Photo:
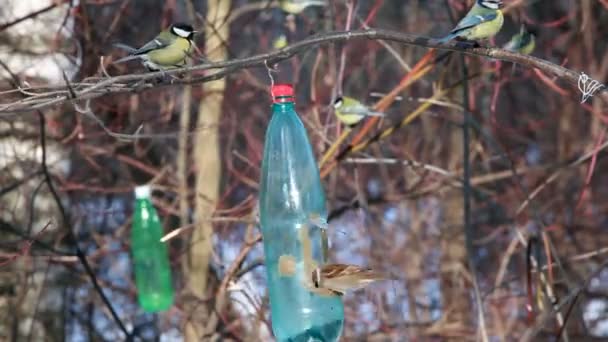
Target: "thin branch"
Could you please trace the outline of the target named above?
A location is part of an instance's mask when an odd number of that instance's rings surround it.
[[[536,188],[532,191],[524,201],[518,208],[515,213],[515,215],[519,215],[530,203],[545,187],[559,177],[561,173],[565,171],[567,168],[571,168],[579,165],[592,158],[600,152],[607,148],[608,148],[608,140],[607,140],[593,150],[585,154],[563,167],[555,171],[544,181]]]
[[[12,183],[1,188],[0,189],[0,197],[4,196],[4,195],[13,191],[18,188],[22,185],[37,177],[43,173],[40,171],[36,171],[29,175],[18,180],[16,180]]]
[[[0,24],[0,32],[5,30],[28,19],[32,19],[55,8],[59,3],[60,2],[52,2],[51,4],[39,10],[30,13],[24,16],[3,24]]]
[[[78,244],[78,241],[73,232],[69,216],[62,203],[51,178],[47,165],[46,138],[46,120],[44,114],[37,110],[39,120],[40,142],[42,151],[41,162],[42,171],[49,190],[59,210],[66,230],[69,243],[74,247],[76,255],[90,279],[94,288],[99,295],[122,332],[125,334],[127,341],[131,336],[117,314],[108,298],[104,293],[99,283],[93,270],[87,260],[86,256]]]

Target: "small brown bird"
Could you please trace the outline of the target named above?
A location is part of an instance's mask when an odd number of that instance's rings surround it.
[[[313,291],[322,295],[327,295],[342,296],[348,291],[352,291],[363,288],[376,281],[385,280],[390,280],[396,278],[387,274],[375,271],[370,268],[366,268],[354,265],[342,264],[327,264],[313,270],[312,275],[312,284],[314,287]]]

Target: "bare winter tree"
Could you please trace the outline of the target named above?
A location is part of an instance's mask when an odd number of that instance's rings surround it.
[[[396,275],[399,280],[380,283],[345,296],[344,341],[463,340],[600,340],[608,337],[608,236],[608,182],[605,175],[608,113],[608,1],[505,1],[505,25],[498,36],[475,47],[457,42],[444,44],[433,38],[443,36],[474,2],[465,0],[403,1],[330,1],[324,6],[312,6],[296,15],[283,12],[278,1],[208,0],[26,1],[6,0],[0,11],[0,341],[114,341],[119,340],[272,341],[262,242],[256,210],[265,130],[270,117],[270,84],[284,82],[296,84],[296,106],[315,150],[329,203],[330,261],[368,266]],[[139,308],[129,253],[133,190],[139,184],[149,184],[167,236],[176,297],[170,311],[147,315]],[[113,64],[123,53],[113,43],[140,46],[172,22],[190,22],[197,29],[196,48],[186,67],[160,72],[147,72],[137,61]],[[334,117],[331,104],[338,94],[352,96],[387,115],[366,120],[350,130]],[[501,48],[523,25],[536,35],[536,49],[530,56]]]

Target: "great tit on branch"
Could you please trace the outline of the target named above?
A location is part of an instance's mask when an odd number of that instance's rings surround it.
[[[182,23],[176,23],[171,25],[168,29],[161,32],[153,39],[137,49],[118,43],[113,45],[130,53],[129,56],[124,57],[114,62],[114,64],[136,59],[141,59],[143,64],[151,71],[156,71],[182,67],[186,64],[186,59],[191,53],[194,47],[193,38],[195,31],[190,25]]]

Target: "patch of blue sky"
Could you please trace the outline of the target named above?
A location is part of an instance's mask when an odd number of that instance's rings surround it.
[[[583,319],[590,333],[596,337],[600,338],[604,338],[608,337],[608,304],[606,300],[602,299],[593,299],[586,303],[583,310]]]
[[[69,324],[66,330],[67,330],[66,335],[66,340],[74,342],[88,342],[88,338],[89,334],[87,333],[82,325],[73,320],[73,324]]]
[[[108,203],[105,196],[99,196],[101,197],[90,198],[86,200],[82,206],[81,205],[82,209],[81,213],[84,217],[87,226],[100,228],[105,226],[105,222],[106,218],[104,213],[107,208]]]
[[[367,183],[367,191],[370,198],[378,198],[382,195],[383,189],[383,181],[377,178],[371,178]]]
[[[220,235],[216,234],[213,237],[215,247],[214,249],[218,256],[219,260],[218,260],[221,265],[223,270],[226,271],[226,268],[230,266],[239,254],[241,247],[241,243],[236,243],[232,242],[232,239],[223,240]]]
[[[126,209],[127,206],[126,199],[122,197],[114,197],[109,204],[106,214],[107,223],[108,227],[119,227],[125,222],[127,218]]]
[[[367,227],[358,220],[359,216],[357,211],[347,213],[336,219],[331,221],[330,228],[328,233],[331,241],[331,262],[339,262],[360,265],[368,265],[367,257],[371,244],[369,229],[374,229],[371,227]]]
[[[604,269],[595,277],[590,280],[589,287],[592,290],[607,290],[608,284],[608,269]]]
[[[441,310],[441,290],[440,283],[438,279],[425,279],[423,282],[423,287],[426,292],[424,299],[423,297],[424,302],[429,308],[431,320],[437,320],[441,318],[442,311]]]
[[[356,308],[356,312],[358,316],[357,321],[366,322],[366,324],[358,324],[353,326],[353,334],[361,335],[378,330],[380,326],[380,323],[377,317],[378,315],[378,309],[377,305],[373,302],[369,300],[365,300],[357,304]]]
[[[131,259],[129,253],[125,252],[119,252],[117,253],[112,253],[113,258],[107,273],[111,275],[117,275],[110,278],[115,286],[128,287],[132,282],[131,271],[132,273],[131,264]]]
[[[537,165],[541,162],[542,152],[538,143],[532,143],[527,146],[525,153],[525,158],[528,164],[531,165]]]
[[[160,336],[159,341],[162,342],[183,342],[184,338],[180,330],[176,328],[170,328],[163,332]]]
[[[396,208],[392,206],[391,206],[384,211],[384,218],[385,222],[390,223],[395,223],[399,217],[399,210]]]
[[[371,289],[377,291],[374,293],[381,293],[386,302],[389,306],[390,311],[386,312],[396,321],[404,321],[409,320],[409,307],[407,299],[407,290],[404,279],[398,279],[394,280],[383,281],[373,285]]]
[[[489,253],[487,247],[483,246],[479,246],[476,250],[476,259],[483,259],[487,257],[488,257]]]

